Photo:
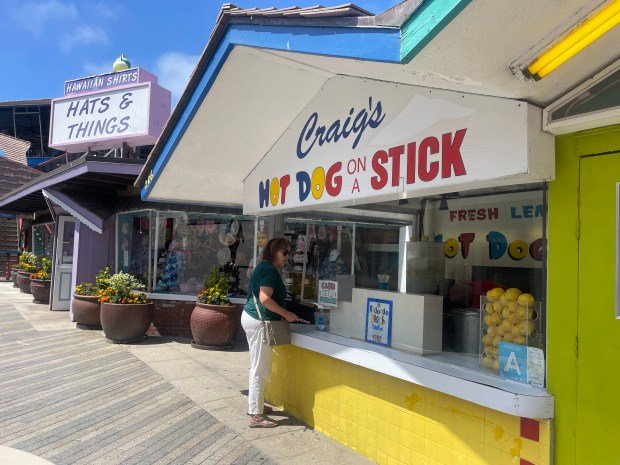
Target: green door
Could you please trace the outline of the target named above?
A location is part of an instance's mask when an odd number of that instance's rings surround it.
[[[616,302],[616,282],[618,275],[616,256],[619,240],[617,228],[619,213],[617,186],[620,181],[620,152],[580,158],[579,221],[579,285],[577,361],[576,463],[582,465],[620,465],[620,321],[617,317]]]

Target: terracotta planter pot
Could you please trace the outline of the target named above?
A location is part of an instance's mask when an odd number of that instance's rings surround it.
[[[39,303],[48,304],[50,300],[51,280],[44,280],[30,279],[30,289],[32,294],[35,301]]]
[[[238,305],[222,306],[197,303],[191,315],[190,322],[191,330],[193,337],[192,347],[199,349],[210,350],[226,350],[232,348],[232,341],[239,326],[242,311],[242,307]]]
[[[13,283],[13,287],[17,288],[18,286],[17,278],[18,276],[19,269],[11,269],[11,279]]]
[[[102,329],[100,315],[100,304],[98,300],[98,296],[84,296],[73,294],[72,310],[77,329]]]
[[[100,312],[101,325],[107,338],[113,342],[118,343],[128,343],[139,342],[143,340],[152,320],[154,308],[153,303],[139,304],[123,304],[101,303]]]
[[[26,272],[18,271],[17,277],[17,281],[20,292],[28,294],[31,294],[30,285],[30,272]]]

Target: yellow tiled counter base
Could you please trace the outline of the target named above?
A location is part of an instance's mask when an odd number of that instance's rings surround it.
[[[294,346],[282,346],[273,349],[270,381],[267,388],[267,399],[318,430],[382,465],[513,465],[548,465],[550,461],[551,422],[527,420],[505,414],[404,381]]]

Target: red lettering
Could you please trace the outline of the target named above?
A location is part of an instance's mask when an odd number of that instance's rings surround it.
[[[387,184],[388,178],[388,172],[382,165],[388,162],[388,154],[382,150],[378,150],[374,155],[372,161],[372,165],[374,172],[378,175],[371,178],[371,187],[375,190],[379,190],[383,188]]]
[[[453,222],[455,218],[456,220],[457,214],[457,212],[452,210],[449,213],[450,217],[450,221]]]
[[[469,221],[475,221],[475,217],[476,211],[472,209],[468,209],[470,210],[467,210]]]
[[[492,209],[488,209],[488,218],[489,220],[494,219],[498,219],[499,215],[499,213],[498,208],[490,208]]]
[[[415,183],[416,158],[416,141],[411,143],[407,144],[407,184],[411,184]]]
[[[442,178],[448,178],[452,176],[452,170],[455,176],[461,176],[466,174],[466,172],[460,151],[461,146],[467,129],[461,129],[456,132],[453,140],[452,137],[452,133],[447,133],[442,135]]]
[[[438,154],[439,152],[439,142],[437,138],[433,137],[427,137],[420,143],[419,152],[419,157],[418,176],[420,180],[426,182],[431,181],[436,178],[439,172],[439,161],[434,161],[429,163],[428,159],[429,155]]]
[[[392,186],[398,186],[400,177],[400,158],[404,151],[404,144],[399,146],[393,147],[389,149],[389,156],[392,160]]]
[[[342,176],[334,176],[342,169],[342,162],[337,162],[332,165],[328,170],[326,176],[326,183],[325,188],[328,194],[333,197],[337,196],[340,194],[342,187]]]
[[[469,248],[470,244],[474,241],[475,235],[475,233],[463,233],[459,235],[458,240],[461,244],[461,250],[462,256],[464,259],[468,258],[469,252]]]
[[[359,182],[357,178],[354,180],[354,183],[352,189],[352,193],[356,191],[360,193]]]
[[[465,221],[467,220],[466,216],[467,214],[466,210],[460,210],[459,209],[458,214],[459,221]]]
[[[281,197],[281,204],[283,205],[285,204],[286,194],[286,190],[287,188],[290,184],[290,175],[286,175],[281,177],[280,181]]]
[[[480,220],[484,220],[486,217],[486,210],[481,208],[481,209],[478,210],[477,215],[477,219]]]

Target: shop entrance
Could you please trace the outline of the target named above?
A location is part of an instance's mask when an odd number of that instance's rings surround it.
[[[58,219],[56,242],[53,284],[51,310],[69,310],[71,298],[71,288],[73,260],[74,242],[75,219],[71,217],[61,216]]]
[[[579,287],[577,361],[576,464],[616,464],[620,453],[620,444],[617,439],[617,432],[620,428],[620,409],[618,405],[617,394],[620,383],[620,320],[619,299],[617,281],[620,277],[617,256],[620,250],[618,223],[620,216],[618,198],[620,182],[620,152],[595,156],[585,156],[580,159],[579,230]]]

